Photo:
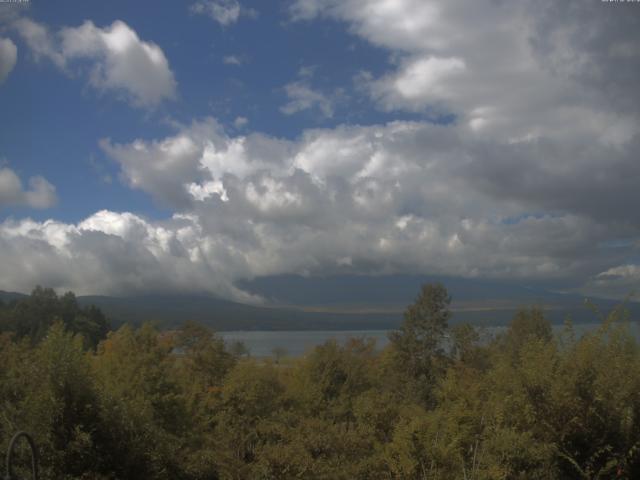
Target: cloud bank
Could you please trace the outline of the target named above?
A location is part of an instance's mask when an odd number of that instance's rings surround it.
[[[289,11],[295,21],[341,21],[354,34],[389,53],[388,71],[358,75],[358,87],[380,111],[417,113],[422,120],[304,130],[297,139],[284,139],[260,133],[232,134],[211,118],[197,119],[165,137],[100,141],[101,148],[119,167],[123,182],[176,213],[161,222],[126,212],[101,211],[74,225],[56,222],[6,221],[0,226],[2,261],[14,262],[16,281],[29,286],[35,281],[86,293],[143,290],[202,290],[241,300],[251,299],[234,285],[238,280],[282,273],[316,274],[349,273],[424,273],[471,277],[545,280],[588,291],[622,296],[637,278],[640,243],[640,164],[636,158],[640,147],[640,99],[634,79],[640,68],[640,33],[627,9],[575,0],[530,2],[394,0],[298,0]],[[286,114],[312,108],[334,113],[311,89],[307,79],[296,78],[289,85],[307,86],[309,91],[291,88]],[[53,50],[35,39],[32,51],[64,66],[73,56],[63,43]],[[72,33],[98,39],[105,33],[88,22]],[[95,60],[102,48],[91,43],[78,54]],[[454,120],[443,125],[429,121],[434,113],[448,115]],[[43,34],[34,28],[30,35],[36,39]]]
[[[422,0],[299,0],[290,7],[293,18],[300,21],[321,18],[330,18],[345,22],[352,33],[387,51],[395,65],[390,71],[378,77],[360,75],[361,85],[380,108],[387,111],[436,112],[453,113],[473,130],[484,133],[492,138],[513,139],[546,135],[569,136],[589,130],[597,136],[607,135],[611,142],[624,142],[636,133],[639,102],[633,72],[638,72],[640,53],[637,47],[640,37],[633,5],[624,5],[619,8],[597,2],[545,0],[541,2],[480,0],[471,3],[461,0],[444,1]]]
[[[639,215],[630,208],[616,216],[606,214],[607,209],[636,204],[640,195],[623,177],[612,178],[606,189],[608,206],[585,200],[601,187],[601,171],[592,169],[604,158],[623,166],[636,145],[623,152],[605,144],[582,153],[578,144],[570,148],[558,142],[530,140],[517,143],[490,144],[465,129],[419,122],[396,122],[373,127],[352,126],[308,131],[293,142],[259,134],[231,136],[212,118],[181,127],[173,136],[155,140],[138,139],[122,145],[105,139],[101,144],[106,154],[119,163],[123,177],[132,188],[143,190],[160,203],[178,212],[166,221],[151,221],[132,214],[103,211],[73,226],[52,222],[6,222],[0,227],[7,251],[20,250],[18,258],[47,251],[46,259],[57,262],[54,268],[47,263],[32,268],[25,285],[44,272],[56,272],[51,281],[62,287],[114,293],[141,290],[203,290],[246,301],[247,296],[233,285],[240,279],[291,272],[306,274],[359,273],[427,273],[474,277],[559,280],[571,284],[623,263],[631,248],[602,248],[612,238],[639,237],[638,227],[628,220]],[[517,162],[518,174],[503,171],[510,162]],[[561,162],[565,173],[546,170]],[[506,189],[504,174],[514,183]],[[575,179],[574,171],[586,172]]]

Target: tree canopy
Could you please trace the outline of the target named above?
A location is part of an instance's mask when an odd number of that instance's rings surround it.
[[[110,329],[110,323],[100,309],[94,306],[80,306],[73,292],[68,292],[59,297],[53,289],[37,286],[29,296],[15,299],[7,303],[0,303],[0,333],[12,333],[17,339],[28,338],[32,343],[36,343],[44,337],[55,322],[61,322],[67,331],[81,335],[86,343],[94,348],[104,338]]]
[[[0,448],[5,449],[12,433],[24,429],[33,434],[41,452],[42,479],[181,479],[186,480],[231,479],[631,479],[640,478],[640,347],[620,312],[614,312],[596,329],[578,338],[570,324],[555,336],[541,309],[522,310],[504,333],[484,340],[472,325],[448,327],[450,298],[442,285],[424,286],[415,303],[407,309],[404,324],[384,350],[367,340],[353,339],[343,345],[332,340],[300,357],[252,358],[203,326],[188,322],[178,331],[162,332],[147,324],[137,328],[126,325],[109,333],[94,349],[75,319],[79,315],[72,296],[57,297],[47,290],[38,291],[29,302],[1,307],[23,312],[29,328],[16,326],[0,337]],[[51,320],[36,321],[36,312]],[[65,317],[64,304],[74,313]]]

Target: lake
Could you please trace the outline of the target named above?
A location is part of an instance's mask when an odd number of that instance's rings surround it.
[[[287,356],[301,356],[311,349],[331,339],[343,344],[350,338],[357,338],[374,339],[378,348],[382,348],[388,344],[388,330],[350,330],[346,331],[237,331],[219,332],[226,342],[242,341],[252,356],[261,357],[272,356],[275,348],[284,349]],[[599,323],[574,324],[574,330],[577,337],[598,327]],[[486,338],[504,331],[506,327],[484,327],[480,329],[482,337]],[[632,323],[631,329],[637,339],[640,340],[640,329],[638,323]],[[553,325],[554,330],[557,334],[562,331],[564,325]]]

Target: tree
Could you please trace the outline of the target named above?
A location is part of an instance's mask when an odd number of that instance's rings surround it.
[[[535,340],[546,342],[553,340],[553,334],[550,322],[545,318],[543,310],[536,307],[529,309],[521,309],[514,317],[504,337],[502,347],[513,355],[517,356],[522,347],[530,341]]]
[[[185,378],[192,385],[197,384],[197,387],[203,390],[219,385],[226,374],[235,365],[235,357],[225,349],[224,340],[205,326],[191,321],[186,321],[175,337],[175,345],[181,353],[181,363],[186,372]]]
[[[101,310],[94,306],[81,307],[78,303],[76,296],[70,291],[59,297],[53,289],[37,286],[32,292],[30,296],[16,300],[3,308],[0,317],[0,331],[12,331],[17,339],[28,338],[34,344],[40,342],[46,335],[50,327],[56,322],[61,321],[66,330],[72,333],[81,335],[86,346],[95,348],[100,340],[104,339],[110,328],[109,322]]]
[[[40,344],[32,348],[26,338],[23,342],[1,345],[0,361],[3,370],[0,374],[0,432],[1,446],[6,450],[6,442],[17,430],[24,430],[32,434],[38,447],[41,469],[40,474],[42,479],[67,478],[79,478],[83,473],[99,471],[101,466],[98,432],[102,431],[97,399],[88,359],[84,352],[82,338],[65,331],[61,322],[57,322],[49,330],[47,335]]]
[[[446,289],[441,283],[423,285],[420,293],[414,303],[408,307],[404,313],[404,320],[400,330],[390,333],[389,337],[394,347],[399,367],[406,372],[416,381],[417,393],[423,400],[430,402],[431,391],[435,381],[444,365],[444,358],[443,343],[451,314],[449,307],[451,298]]]
[[[480,348],[480,334],[478,330],[469,323],[463,323],[452,327],[450,333],[450,354],[451,358],[475,368],[480,369],[488,368],[488,361],[485,349]]]
[[[240,357],[250,356],[250,352],[248,348],[245,343],[239,340],[237,340],[232,342],[227,348],[229,352],[235,357],[239,359]]]
[[[150,324],[145,324],[136,330],[127,325],[112,333],[99,346],[93,360],[93,374],[98,392],[104,427],[100,433],[102,442],[106,447],[101,453],[101,457],[112,468],[115,478],[144,478],[167,479],[180,478],[179,465],[184,440],[191,427],[178,382],[172,377],[174,359],[170,343],[166,344]]]

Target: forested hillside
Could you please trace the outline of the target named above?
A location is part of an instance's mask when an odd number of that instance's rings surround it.
[[[38,286],[32,292],[30,296],[15,294],[5,294],[4,301],[0,296],[0,333],[10,334],[15,340],[27,339],[32,345],[37,343],[46,336],[50,328],[54,323],[59,322],[66,331],[80,336],[86,346],[95,347],[99,341],[105,338],[110,329],[110,322],[101,310],[93,305],[81,306],[72,291],[59,297],[53,289]]]
[[[38,304],[22,316],[19,324],[9,322],[0,339],[0,446],[4,449],[15,430],[32,432],[41,451],[42,479],[536,479],[640,479],[640,350],[621,308],[602,320],[601,328],[577,339],[569,322],[560,337],[555,337],[541,310],[521,310],[503,335],[486,340],[471,325],[450,326],[449,296],[441,284],[425,285],[414,303],[407,308],[401,328],[390,335],[391,344],[381,352],[371,343],[356,338],[344,346],[329,341],[301,358],[272,360],[250,358],[225,346],[220,338],[203,326],[189,322],[177,331],[159,332],[148,324],[138,328],[123,326],[98,342],[103,323],[98,313],[74,307],[71,295],[53,299],[49,291],[40,291]],[[17,306],[2,308],[4,318]]]

